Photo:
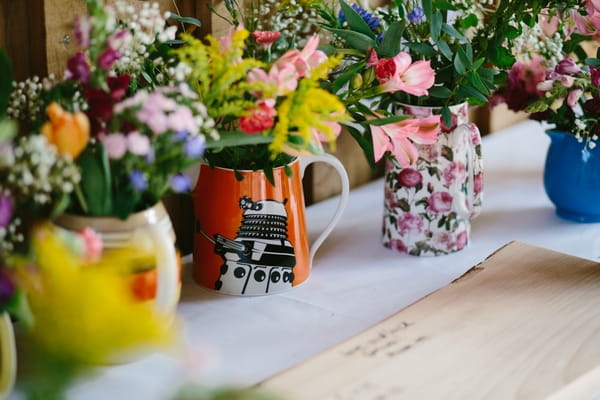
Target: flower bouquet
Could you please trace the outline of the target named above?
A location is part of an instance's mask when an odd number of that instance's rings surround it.
[[[596,200],[600,194],[597,175],[599,157],[597,143],[600,132],[600,53],[596,53],[596,58],[589,57],[584,48],[586,41],[598,37],[597,17],[600,11],[594,2],[585,0],[580,7],[561,13],[548,13],[537,33],[541,46],[524,46],[523,60],[516,63],[510,71],[506,83],[495,96],[492,104],[505,102],[512,111],[527,111],[532,119],[544,122],[551,140],[544,171],[544,181],[546,192],[555,205],[560,216],[579,222],[595,222],[600,220],[600,209]]]

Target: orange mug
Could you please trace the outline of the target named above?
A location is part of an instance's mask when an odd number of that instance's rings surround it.
[[[193,276],[197,283],[209,289],[232,295],[263,295],[281,292],[306,281],[309,276],[314,254],[338,222],[346,205],[349,193],[348,177],[344,168],[338,159],[329,154],[313,156],[299,157],[289,164],[291,174],[287,175],[285,166],[273,169],[274,185],[268,181],[264,172],[247,170],[237,171],[244,178],[238,181],[234,170],[201,165],[197,184],[193,192],[195,219]],[[324,162],[332,166],[340,176],[342,188],[339,202],[332,218],[320,236],[309,246],[307,235],[302,179],[306,167],[313,162]]]

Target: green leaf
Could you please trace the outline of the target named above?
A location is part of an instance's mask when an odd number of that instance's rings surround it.
[[[423,0],[422,2],[422,6],[424,13],[425,16],[428,21],[432,21],[431,20],[433,14],[433,10],[432,1],[430,0]]]
[[[480,100],[484,102],[487,102],[488,98],[483,94],[471,86],[463,84],[460,84],[456,94],[458,94],[464,97],[468,98],[472,97]]]
[[[338,36],[344,40],[353,48],[365,53],[371,48],[376,48],[377,44],[375,39],[361,33],[353,31],[343,29],[329,28],[325,28],[328,30]]]
[[[478,74],[474,72],[469,72],[468,77],[468,81],[479,91],[486,95],[489,95],[489,91],[487,86],[484,83]]]
[[[403,211],[405,212],[409,212],[410,210],[410,205],[406,199],[400,199],[397,203],[398,207]]]
[[[377,49],[377,52],[380,57],[391,58],[397,55],[400,51],[400,46],[401,42],[402,34],[405,28],[403,22],[393,22],[386,31],[383,39]]]
[[[472,13],[467,16],[459,21],[460,26],[464,29],[468,29],[468,28],[477,26],[478,22],[478,16]]]
[[[430,22],[430,31],[432,40],[437,41],[441,32],[443,20],[442,14],[438,11],[433,14],[431,19]]]
[[[121,188],[116,192],[114,196],[113,211],[114,216],[121,219],[125,219],[133,212],[135,207],[137,203],[140,199],[140,194],[136,191],[129,185],[125,186],[127,187]]]
[[[464,75],[466,72],[466,66],[464,65],[462,60],[458,53],[458,51],[454,59],[454,68],[458,75]]]
[[[473,60],[473,50],[472,46],[470,42],[466,42],[465,45],[465,51],[469,64],[470,68],[472,68]]]
[[[507,39],[511,40],[516,38],[521,34],[521,30],[516,28],[512,26],[507,26],[505,31],[505,35]]]
[[[351,135],[356,141],[363,151],[364,155],[372,170],[376,169],[377,165],[374,160],[373,145],[369,134],[369,138],[367,138],[367,134],[364,134],[360,131],[354,127],[349,125],[344,125],[344,127]]]
[[[435,42],[440,51],[444,57],[446,57],[450,62],[452,59],[452,51],[446,41],[439,39],[441,40],[439,40]]]
[[[80,186],[83,197],[87,206],[87,214],[91,216],[104,216],[111,215],[112,211],[112,194],[110,168],[107,155],[102,144],[98,143],[95,145],[88,145],[78,158],[77,163],[81,172],[81,179]]]
[[[343,0],[340,0],[341,9],[344,14],[349,27],[353,31],[361,33],[375,40],[376,35],[369,26],[357,12],[347,3]]]
[[[11,139],[16,135],[17,131],[17,126],[16,122],[11,120],[7,118],[0,118],[0,143],[7,141]]]
[[[432,97],[444,99],[450,97],[452,93],[451,90],[444,86],[434,86],[429,89],[429,95]]]
[[[368,120],[361,122],[361,125],[365,125],[364,126],[368,125],[381,126],[390,124],[398,122],[412,118],[410,115],[395,115],[397,116],[393,116]]]
[[[206,146],[207,149],[216,149],[225,147],[258,144],[267,144],[272,142],[273,138],[268,136],[264,136],[259,134],[250,135],[241,131],[229,131],[225,132],[221,132],[221,138],[217,141],[207,141]]]
[[[169,13],[169,19],[172,19],[181,23],[193,25],[199,27],[201,27],[201,21],[195,18],[191,17],[184,17],[174,13]]]
[[[494,63],[501,69],[510,69],[516,60],[514,56],[504,47],[499,46],[494,49]]]
[[[588,65],[593,66],[596,68],[600,67],[600,59],[598,58],[586,58],[585,60],[585,64]],[[598,51],[600,52],[600,47]]]
[[[413,43],[408,43],[406,44],[410,49],[427,57],[432,57],[436,55],[436,51],[431,44],[424,42],[411,42]]]
[[[479,58],[473,62],[472,68],[473,70],[477,70],[484,64],[485,60],[484,58]]]
[[[446,106],[442,108],[442,123],[447,127],[451,127],[452,125],[452,114],[449,108],[449,107]]]
[[[461,63],[464,67],[467,70],[471,69],[472,65],[472,57],[470,58],[467,54],[467,53],[463,47],[458,47],[457,50],[457,55],[459,58]]]
[[[4,50],[0,49],[0,117],[6,114],[6,111],[12,89],[12,83],[13,79],[10,61]]]
[[[435,0],[433,4],[434,8],[438,10],[452,11],[457,10],[457,8],[449,2],[446,0]]]
[[[442,30],[450,36],[462,41],[466,41],[467,39],[459,32],[453,27],[450,25],[446,23],[445,22],[442,26]]]

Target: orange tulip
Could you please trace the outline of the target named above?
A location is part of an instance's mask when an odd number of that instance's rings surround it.
[[[69,154],[75,159],[83,150],[89,141],[90,131],[90,124],[86,115],[81,112],[72,113],[65,111],[57,102],[52,102],[46,109],[49,120],[41,127],[41,132],[51,144],[55,146],[60,154]]]

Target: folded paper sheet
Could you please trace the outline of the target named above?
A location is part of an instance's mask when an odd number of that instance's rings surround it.
[[[455,281],[362,333],[262,383],[263,387],[281,393],[294,400],[496,399],[542,399],[551,396],[553,400],[570,398],[587,399],[600,399],[600,264],[518,242],[511,242]]]

